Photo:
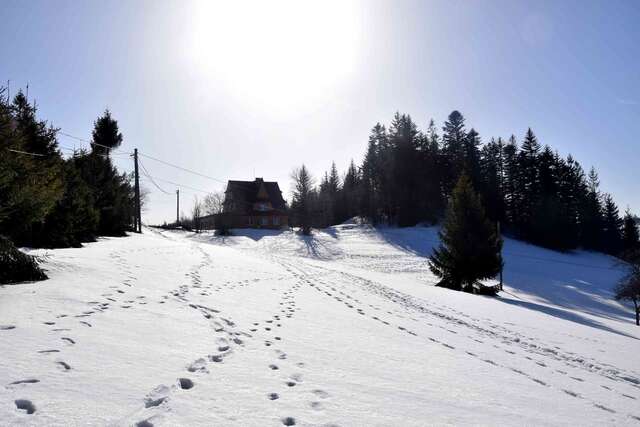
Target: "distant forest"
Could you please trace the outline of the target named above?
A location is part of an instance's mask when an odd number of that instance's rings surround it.
[[[580,247],[618,255],[637,246],[637,227],[631,212],[621,214],[611,196],[600,191],[598,175],[593,167],[587,173],[572,156],[562,157],[548,145],[541,146],[532,130],[528,129],[520,143],[514,135],[507,140],[493,138],[484,145],[476,129],[466,129],[464,115],[454,110],[448,117],[440,133],[432,119],[426,131],[421,131],[409,115],[396,113],[388,128],[379,123],[372,128],[363,162],[358,166],[352,161],[346,173],[341,178],[334,163],[316,185],[304,166],[294,172],[293,177],[297,187],[291,204],[293,224],[300,224],[307,214],[313,227],[321,227],[340,223],[354,216],[364,217],[374,224],[385,223],[403,227],[424,223],[435,224],[442,220],[453,187],[463,172],[470,177],[474,189],[480,196],[488,217],[501,227],[503,233],[541,246],[564,251]],[[306,187],[308,193],[301,198],[300,188],[304,192]]]

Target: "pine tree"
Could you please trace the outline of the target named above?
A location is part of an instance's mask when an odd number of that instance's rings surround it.
[[[618,255],[622,248],[622,232],[623,220],[620,218],[618,209],[610,195],[606,194],[604,197],[603,234],[603,243],[602,250],[613,255]]]
[[[117,121],[112,118],[109,110],[107,109],[94,123],[94,129],[92,133],[93,141],[92,150],[99,154],[109,154],[110,150],[114,149],[120,146],[123,140],[123,136],[119,131]]]
[[[640,236],[636,222],[635,218],[631,213],[629,209],[627,209],[623,220],[622,243],[622,249],[624,254],[628,256],[630,254],[640,250]]]
[[[596,170],[592,167],[588,175],[586,186],[586,194],[580,204],[580,240],[581,244],[585,249],[598,250],[602,249],[603,229],[603,211],[601,199],[601,195],[599,191],[599,180]]]
[[[474,188],[479,189],[481,188],[481,180],[480,150],[481,140],[479,134],[474,128],[471,128],[464,140],[464,156],[463,167],[473,184]]]
[[[48,126],[45,121],[38,120],[35,108],[29,104],[22,92],[18,92],[11,106],[3,103],[0,107],[0,146],[3,152],[0,158],[0,164],[5,181],[4,188],[0,188],[1,215],[0,222],[0,233],[9,236],[17,246],[35,246],[40,239],[40,234],[45,218],[54,208],[64,194],[64,183],[62,177],[63,160],[57,148],[56,130]],[[24,151],[38,155],[25,155],[13,152],[5,153],[5,149]]]
[[[501,139],[496,140],[492,138],[491,141],[482,147],[480,159],[480,173],[482,180],[479,189],[482,199],[485,204],[488,217],[495,221],[500,221],[504,222],[505,218],[504,173],[504,161],[503,159],[504,145]]]
[[[465,151],[465,144],[467,136],[464,126],[464,118],[459,111],[455,110],[449,115],[443,126],[443,137],[442,135],[443,146],[442,150],[444,158],[443,171],[445,172],[444,181],[444,185],[446,194],[450,194],[458,178],[462,172],[464,167]]]
[[[82,242],[94,241],[98,230],[99,213],[95,207],[92,193],[90,188],[82,178],[75,164],[79,156],[87,155],[83,152],[78,152],[64,163],[64,172],[65,192],[62,199],[58,202],[52,212],[46,217],[40,239],[37,245],[43,247],[79,247]]]
[[[299,169],[295,169],[292,174],[292,178],[294,185],[292,193],[293,197],[291,206],[291,210],[294,216],[294,220],[300,227],[304,235],[310,235],[312,226],[313,180],[304,163]]]
[[[505,221],[508,229],[513,230],[518,222],[520,215],[521,198],[520,183],[520,171],[517,160],[518,148],[515,136],[511,135],[509,142],[504,148],[504,188],[505,210]]]
[[[339,220],[341,222],[358,214],[358,207],[360,204],[360,195],[361,183],[360,174],[353,160],[351,160],[349,167],[343,181],[342,194],[344,216]]]
[[[518,189],[521,193],[519,211],[519,217],[516,221],[517,228],[520,235],[526,239],[532,239],[534,236],[534,213],[536,208],[540,202],[540,182],[538,162],[540,147],[536,137],[530,127],[526,133],[518,157],[519,176],[518,185]]]
[[[469,179],[466,175],[462,175],[453,191],[443,227],[439,234],[442,243],[429,259],[429,266],[431,271],[440,278],[438,285],[452,289],[472,292],[480,280],[494,277],[500,270],[502,266],[501,250],[502,246],[502,238],[496,234],[496,226],[487,219],[479,197],[475,192]]]
[[[426,134],[419,133],[417,136],[417,148],[418,164],[416,170],[417,190],[417,212],[419,220],[426,221],[433,224],[441,217],[444,211],[445,201],[442,190],[442,183],[440,167],[440,144],[434,121],[431,119]]]

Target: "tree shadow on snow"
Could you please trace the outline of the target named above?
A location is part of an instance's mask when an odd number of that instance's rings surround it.
[[[561,319],[571,321],[586,326],[638,340],[638,338],[634,336],[614,329],[596,321],[582,316],[574,312],[565,310],[531,302],[514,299],[498,298],[498,300],[508,304],[522,307],[549,315]]]
[[[543,305],[532,303],[516,303],[553,315],[571,320],[596,327],[599,323],[590,321],[577,314],[574,316],[561,309],[573,310],[602,318],[628,322],[632,313],[630,309],[614,300],[613,288],[624,273],[624,269],[610,256],[595,252],[577,251],[565,253],[551,250],[505,237],[503,252],[505,266],[503,275],[505,284],[517,293],[521,292],[542,302],[560,307],[559,311]],[[375,236],[398,249],[425,258],[425,262],[439,244],[438,227],[416,227],[404,228],[380,227],[371,229]]]

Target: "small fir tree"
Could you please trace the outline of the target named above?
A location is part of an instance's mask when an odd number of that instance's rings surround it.
[[[502,241],[501,237],[497,235],[496,228],[487,218],[479,197],[475,192],[470,180],[466,175],[462,175],[454,188],[442,229],[439,235],[442,243],[439,248],[435,250],[429,261],[429,266],[432,272],[441,279],[437,285],[451,289],[472,292],[478,281],[493,277],[502,269],[502,259],[501,255]]]

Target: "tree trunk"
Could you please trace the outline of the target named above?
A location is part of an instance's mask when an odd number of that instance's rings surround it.
[[[635,311],[636,317],[636,325],[640,326],[640,309],[636,300],[634,300]]]

